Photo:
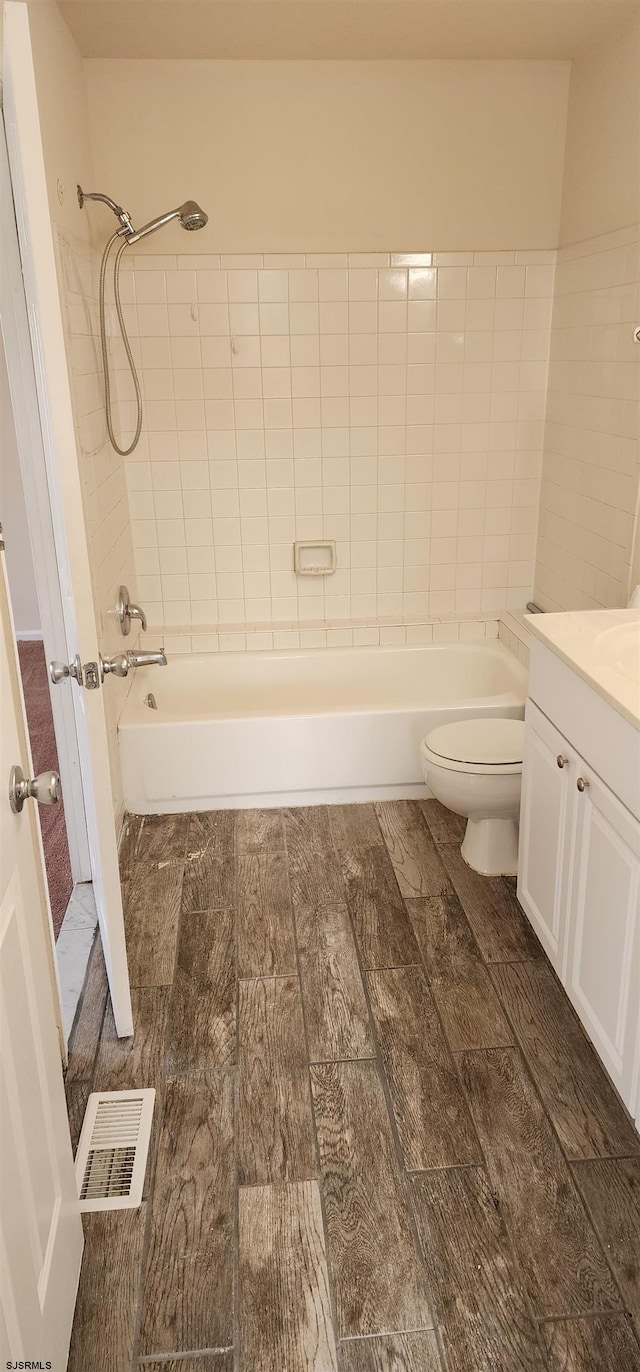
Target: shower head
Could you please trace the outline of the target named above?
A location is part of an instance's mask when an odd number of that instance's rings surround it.
[[[175,209],[160,216],[143,226],[140,230],[136,231],[129,215],[109,197],[101,193],[85,193],[79,185],[77,191],[79,206],[83,208],[85,200],[96,200],[106,204],[120,221],[122,228],[118,231],[131,245],[175,219],[179,220],[182,228],[193,231],[204,227],[208,221],[208,216],[195,201],[190,200]]]
[[[145,225],[139,230],[132,233],[124,231],[128,243],[132,244],[177,218],[182,228],[191,231],[203,228],[208,221],[208,216],[195,201],[188,201],[179,207],[156,218]]]
[[[205,226],[208,221],[208,216],[195,201],[187,201],[182,205],[178,211],[181,227],[189,231],[195,231]]]

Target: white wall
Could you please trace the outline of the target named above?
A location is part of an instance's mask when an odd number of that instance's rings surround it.
[[[640,282],[640,24],[637,18],[608,42],[576,59],[572,69],[562,212],[562,241],[556,274],[534,598],[546,609],[615,607],[625,604],[638,569],[633,570],[634,515],[637,510],[640,469],[638,462],[639,409],[637,380],[640,350],[632,341],[632,325],[637,322]]]
[[[79,208],[76,191],[78,181],[85,186],[93,180],[92,160],[84,86],[84,71],[83,60],[74,41],[53,0],[31,0],[29,7],[29,22],[37,84],[37,90],[51,220],[62,229],[88,241],[91,230],[86,215]]]
[[[572,63],[561,220],[560,244],[567,245],[638,223],[640,202],[640,15],[636,15],[606,43],[583,54]]]
[[[141,222],[188,197],[198,199],[210,215],[209,227],[195,235],[173,227],[148,240],[143,249],[155,253],[366,251],[395,248],[457,250],[555,248],[558,238],[569,63],[548,61],[365,61],[179,61],[91,59],[84,63],[96,186],[124,204]],[[90,214],[100,242],[111,222],[108,212],[94,207]]]
[[[2,456],[0,464],[0,505],[11,599],[17,636],[40,636],[40,619],[22,483],[3,344],[0,337],[0,449]]]

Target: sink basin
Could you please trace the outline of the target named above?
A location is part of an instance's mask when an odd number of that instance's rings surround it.
[[[605,655],[609,667],[637,683],[640,678],[640,631],[637,624],[618,624],[603,630],[595,639],[597,646]]]

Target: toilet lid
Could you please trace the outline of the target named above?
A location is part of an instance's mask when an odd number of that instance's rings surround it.
[[[465,720],[435,728],[426,738],[426,746],[431,753],[451,761],[462,763],[500,766],[521,764],[523,759],[525,721],[501,718],[482,718]]]

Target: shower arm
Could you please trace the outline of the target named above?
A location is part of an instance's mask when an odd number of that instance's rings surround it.
[[[104,194],[100,193],[85,193],[79,183],[77,186],[77,195],[79,207],[83,209],[85,201],[97,201],[106,204],[112,211],[120,221],[122,227],[119,231],[120,234],[128,236],[135,233],[134,225],[128,212],[114,202],[111,198]]]

